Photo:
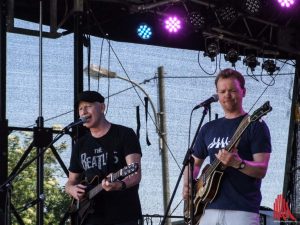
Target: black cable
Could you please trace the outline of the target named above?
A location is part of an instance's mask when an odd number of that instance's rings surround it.
[[[272,75],[272,79],[269,84],[271,84],[271,82],[274,82],[274,84],[270,85],[266,84],[267,85],[266,87],[261,94],[253,104],[249,111],[247,112],[250,112],[259,100],[270,86],[273,86],[275,84],[275,79],[279,73],[279,71],[285,66],[285,62],[278,71],[276,75],[273,77]]]
[[[164,79],[189,79],[193,78],[194,80],[194,78],[201,79],[213,78],[213,79],[217,76],[165,76]],[[257,77],[266,76],[270,76],[269,74],[255,75],[253,75],[243,74],[244,77],[253,77],[253,76]],[[277,75],[278,77],[283,76],[292,76],[296,74],[294,73],[281,73]],[[254,79],[257,80],[257,78]]]
[[[108,68],[107,83],[108,81],[107,88],[107,105],[105,115],[107,114],[109,106],[110,100],[110,75],[109,76],[110,72],[110,68],[111,52],[111,48],[110,41],[111,40],[107,39],[109,47],[108,52]]]
[[[208,75],[214,75],[216,73],[217,69],[217,55],[216,57],[216,61],[215,59],[216,62],[215,71],[212,73],[207,72],[201,65],[200,60],[200,50],[198,53],[198,64],[202,71]]]
[[[100,49],[99,64],[99,69],[101,69],[102,63],[102,58],[103,48],[104,40],[106,39],[102,38],[101,48]],[[97,90],[99,93],[100,85],[100,76],[98,76],[98,80],[97,80],[98,82],[98,86]]]

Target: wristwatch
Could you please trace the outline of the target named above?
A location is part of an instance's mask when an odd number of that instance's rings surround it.
[[[245,168],[245,163],[243,159],[239,165],[238,169],[240,170]]]
[[[125,190],[126,188],[127,187],[125,182],[121,180],[118,181],[120,182],[122,186],[121,185],[121,190]]]

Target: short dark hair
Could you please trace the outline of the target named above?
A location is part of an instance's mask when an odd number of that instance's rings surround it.
[[[217,88],[217,84],[220,78],[233,78],[239,81],[240,87],[243,89],[245,89],[245,80],[242,74],[239,72],[235,70],[228,68],[227,69],[221,70],[215,79],[215,85]]]

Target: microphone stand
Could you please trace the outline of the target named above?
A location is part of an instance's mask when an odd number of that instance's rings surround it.
[[[4,183],[0,185],[0,191],[4,191],[6,189],[10,190],[12,181],[25,169],[33,162],[43,156],[43,155],[46,151],[49,148],[61,138],[64,134],[68,133],[68,131],[66,128],[70,129],[71,128],[69,125],[63,129],[57,135],[44,149],[40,148],[40,151],[31,159],[22,166],[21,166],[26,157],[26,155],[21,158],[23,159],[19,161],[17,165],[11,173],[8,178]],[[38,196],[38,200],[37,200],[33,203],[37,204],[45,199],[44,195],[40,195],[42,196]],[[33,145],[32,143],[29,149],[30,149],[34,146]],[[27,151],[27,155],[29,152],[30,151]],[[20,224],[24,224],[23,222]],[[7,215],[8,217],[9,218],[9,215]],[[9,219],[8,220],[7,222],[9,222]],[[6,203],[9,204],[11,203]]]
[[[12,181],[17,175],[21,172],[34,161],[38,158],[45,153],[45,151],[58,141],[64,134],[68,133],[68,129],[67,131],[65,127],[64,129],[62,129],[52,141],[40,152],[27,162],[19,169],[15,169],[10,175],[8,179],[0,186],[0,191],[2,191],[2,188]],[[69,127],[69,126],[70,125],[66,126]]]
[[[180,182],[182,176],[185,169],[185,167],[189,165],[190,170],[189,173],[190,177],[188,178],[190,183],[189,185],[191,188],[189,199],[189,203],[193,201],[194,197],[193,173],[194,165],[194,161],[192,155],[192,150],[201,127],[208,110],[210,110],[210,104],[209,104],[202,106],[204,107],[199,125],[198,126],[191,145],[190,146],[187,151],[183,161],[183,166],[180,173],[178,178],[176,184],[165,213],[161,223],[161,225],[164,225],[166,220],[167,219],[170,208],[173,201]],[[194,205],[190,204],[186,207],[190,207],[190,220],[189,224],[194,225]],[[194,112],[195,108],[191,111]]]

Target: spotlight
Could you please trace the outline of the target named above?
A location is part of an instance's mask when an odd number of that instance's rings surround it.
[[[236,18],[237,18],[238,13],[237,13],[236,9],[231,6],[227,6],[229,5],[225,6],[221,8],[217,9],[217,13],[220,18],[220,20],[221,20],[226,23],[231,22]]]
[[[224,55],[225,60],[231,62],[233,67],[235,67],[235,63],[239,60],[241,60],[241,58],[240,56],[239,58],[238,51],[234,49],[230,49],[226,55]]]
[[[277,67],[274,61],[275,60],[269,60],[271,59],[264,61],[262,65],[262,69],[266,70],[268,74],[269,73],[270,75],[274,75],[273,74],[277,69],[279,72],[280,68],[278,67]]]
[[[242,8],[250,15],[256,15],[260,13],[262,8],[262,4],[261,0],[243,0],[242,4]]]
[[[192,12],[188,15],[188,19],[190,23],[194,28],[196,32],[197,32],[203,28],[205,27],[206,23],[206,18],[198,12]]]
[[[165,28],[171,33],[177,33],[180,28],[181,30],[181,22],[176,16],[173,16],[169,17],[165,20],[164,25],[165,23]]]
[[[206,52],[204,52],[204,56],[207,56],[211,58],[211,61],[214,61],[214,59],[217,55],[219,52],[219,48],[217,43],[213,42],[209,44],[206,50]]]
[[[285,7],[288,8],[294,4],[295,2],[295,0],[277,0],[278,2],[281,6],[281,7]]]
[[[150,39],[152,35],[152,31],[151,27],[150,27],[146,24],[142,24],[138,27],[137,32],[138,36],[143,39]]]
[[[260,65],[260,64],[257,59],[255,55],[253,54],[249,54],[251,55],[247,55],[243,60],[243,64],[244,64],[250,68],[252,72],[254,71],[256,66]]]

